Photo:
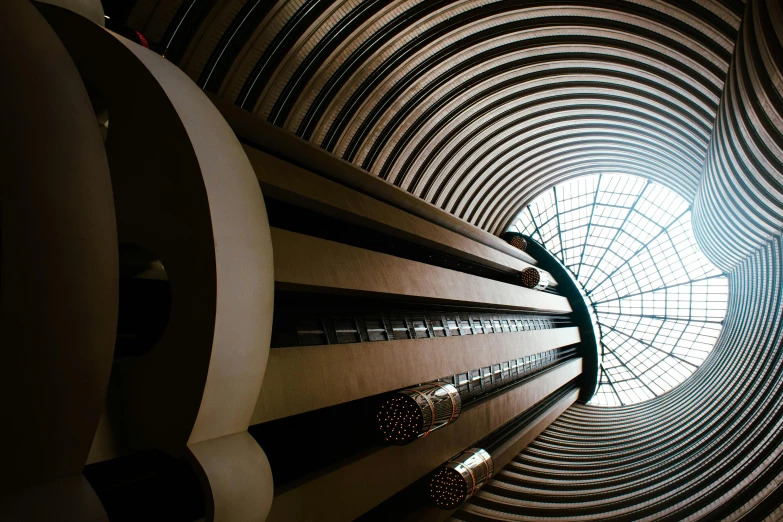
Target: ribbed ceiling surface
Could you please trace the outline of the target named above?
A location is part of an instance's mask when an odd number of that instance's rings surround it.
[[[140,0],[130,21],[155,40],[203,87],[484,229],[497,234],[506,229],[520,208],[544,189],[569,178],[610,169],[659,181],[692,201],[695,195],[744,4],[738,1],[484,1],[330,1],[188,0]]]
[[[689,380],[657,399],[617,409],[575,404],[505,468],[453,517],[462,521],[527,521],[572,522],[576,520],[626,522],[645,520],[666,521],[777,521],[783,516],[781,489],[776,489],[783,479],[783,328],[783,285],[783,245],[779,239],[746,261],[730,276],[733,293],[721,343]]]

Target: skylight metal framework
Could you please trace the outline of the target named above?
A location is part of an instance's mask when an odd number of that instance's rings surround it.
[[[590,404],[609,406],[627,405],[647,400],[668,391],[691,375],[705,359],[717,340],[725,317],[728,292],[727,277],[704,257],[696,243],[691,228],[691,209],[687,202],[671,190],[642,178],[622,175],[603,174],[572,180],[545,192],[524,209],[511,229],[530,236],[539,241],[569,269],[582,286],[596,315],[601,332],[601,359],[599,387]]]

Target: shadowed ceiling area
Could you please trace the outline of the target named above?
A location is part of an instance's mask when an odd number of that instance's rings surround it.
[[[205,2],[199,0],[139,1],[129,21],[162,47],[200,86],[422,198],[492,233],[505,231],[521,207],[546,188],[570,178],[612,170],[656,180],[694,201],[744,5],[738,1],[713,2],[521,1],[302,1],[272,2],[236,0]]]
[[[783,477],[783,370],[780,287],[783,204],[783,8],[778,0],[532,1],[138,0],[118,16],[206,90],[495,235],[506,231],[523,208],[548,189],[576,177],[609,173],[643,177],[677,192],[693,209],[693,232],[700,249],[729,279],[729,304],[721,335],[701,367],[676,388],[641,404],[612,408],[575,404],[453,517],[459,520],[755,520],[783,515],[778,505]]]

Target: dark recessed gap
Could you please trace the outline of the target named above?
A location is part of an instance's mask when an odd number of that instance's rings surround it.
[[[119,308],[115,349],[115,358],[138,356],[146,354],[161,338],[169,321],[171,308],[171,292],[167,272],[157,256],[147,249],[128,243],[120,243],[119,248],[120,271],[119,294]]]
[[[197,476],[185,459],[179,459],[159,451],[153,450],[88,465],[84,469],[83,474],[98,496],[111,522],[137,522],[143,520],[164,520],[172,522],[192,522],[202,519],[205,515],[205,499]]]
[[[396,299],[297,292],[276,289],[275,295],[272,343],[272,348],[408,339],[416,339],[481,334],[498,335],[511,332],[566,327],[573,325],[568,315],[533,313],[515,310],[448,305],[423,301],[412,302],[401,299]]]

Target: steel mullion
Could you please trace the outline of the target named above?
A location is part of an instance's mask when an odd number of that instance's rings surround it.
[[[562,236],[562,230],[560,216],[556,186],[553,189],[557,222],[558,237],[560,242],[561,249],[560,250],[560,255],[563,265],[565,265],[564,250],[565,249]]]
[[[644,371],[639,375],[630,368],[623,359],[621,359],[611,348],[605,347],[620,363],[626,370],[633,375],[635,380],[637,380],[640,384],[646,388],[656,397],[659,395],[649,387],[645,382],[641,380],[641,376],[645,373]]]
[[[627,294],[623,296],[605,300],[593,303],[596,305],[642,295],[670,288],[674,288],[692,284],[697,282],[701,282],[719,278],[726,277],[722,274],[717,274],[715,275],[693,280],[689,280],[684,282],[671,285],[667,285],[654,288],[631,294]]]
[[[608,325],[602,325],[618,333],[636,341],[643,345],[658,351],[679,361],[687,364],[695,368],[699,366],[695,364],[680,357],[648,343],[626,333],[622,331],[612,327]],[[612,352],[616,357],[620,360],[619,356],[618,356]]]
[[[629,209],[623,221],[618,228],[616,228],[615,234],[609,244],[605,249],[601,257],[593,269],[590,275],[586,280],[584,286],[586,292],[587,290],[587,284],[592,278],[597,268],[601,263],[605,257],[606,253],[611,250],[613,253],[617,253],[611,249],[624,227],[628,220],[635,210],[639,202],[642,198],[647,189],[652,184],[649,180],[642,190],[638,195],[636,199]]]
[[[624,266],[627,264],[656,240],[670,227],[681,219],[689,210],[687,208],[675,219],[644,244],[621,264],[619,265],[587,294],[590,295],[593,291],[601,286],[604,282],[608,280]]]
[[[598,196],[600,192],[600,187],[603,175],[604,174],[599,174],[598,182],[595,190],[593,193],[593,202],[584,242],[576,275],[577,280],[581,271],[582,265],[584,258],[585,251],[589,240],[593,220],[595,211],[597,204]]]

